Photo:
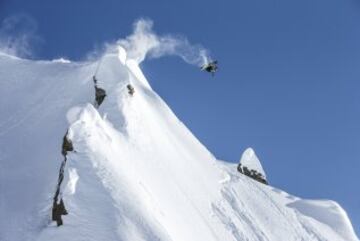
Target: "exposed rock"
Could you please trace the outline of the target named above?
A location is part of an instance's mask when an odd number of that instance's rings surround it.
[[[260,162],[253,149],[249,148],[244,151],[239,164],[237,168],[237,170],[241,173],[254,179],[264,184],[268,184],[265,173]]]
[[[106,91],[103,89],[96,86],[95,87],[95,95],[96,107],[99,107],[101,105],[104,100],[106,96]]]
[[[268,183],[264,176],[263,175],[255,170],[251,169],[250,171],[246,166],[243,167],[240,162],[237,168],[237,170],[241,173],[254,179],[264,184],[268,185]]]
[[[61,153],[64,157],[64,159],[62,163],[61,164],[59,172],[58,181],[55,194],[53,199],[52,216],[52,220],[57,222],[57,226],[59,226],[63,225],[63,222],[61,216],[63,215],[67,215],[68,213],[66,209],[62,198],[60,198],[60,202],[58,202],[60,193],[61,185],[64,178],[64,175],[65,165],[67,161],[67,153],[74,150],[73,145],[71,140],[68,136],[68,131],[67,131],[63,138],[62,149]]]
[[[59,203],[58,203],[54,200],[52,212],[52,220],[57,222],[57,226],[59,226],[63,225],[62,216],[63,215],[67,215],[68,213],[65,207],[64,203],[62,199],[61,198]]]
[[[74,150],[73,147],[72,141],[68,138],[68,133],[67,131],[63,138],[62,151],[62,155],[65,156],[66,156],[67,152],[69,152],[70,150],[70,152]]]
[[[98,88],[97,81],[97,80],[95,76],[93,76],[93,80],[95,89],[95,107],[97,108],[101,105],[104,100],[106,96],[106,91],[103,89],[99,87]]]
[[[128,84],[127,86],[128,92],[132,97],[135,92],[134,87],[132,85]]]

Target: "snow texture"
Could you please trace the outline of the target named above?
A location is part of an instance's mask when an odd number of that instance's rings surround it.
[[[118,54],[104,54],[97,75],[98,85],[106,90],[107,96],[99,109],[94,108],[94,89],[92,77],[100,61],[82,63],[63,61],[31,61],[12,57],[4,54],[0,54],[0,214],[0,241],[38,241],[167,240],[189,241],[236,240],[275,240],[305,240],[358,241],[346,212],[336,202],[302,200],[270,186],[263,185],[237,172],[236,165],[218,161],[191,133],[152,89],[136,62],[127,56],[125,50],[121,49]],[[76,151],[68,153],[64,180],[61,187],[61,195],[69,214],[63,217],[64,225],[58,227],[50,220],[52,200],[55,191],[60,164],[63,160],[61,153],[62,138],[67,131]],[[243,156],[244,165],[253,165],[265,175],[253,151],[249,149]],[[130,83],[135,89],[134,97],[129,95],[126,87]]]
[[[241,160],[240,158],[240,163],[243,167],[247,167],[250,170],[254,170],[261,174],[265,179],[266,177],[265,171],[264,171],[259,159],[258,158],[255,152],[252,148],[247,148],[242,155]]]

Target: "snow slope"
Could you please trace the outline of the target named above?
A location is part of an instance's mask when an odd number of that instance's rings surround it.
[[[0,54],[0,236],[0,241],[35,240],[51,241],[165,240],[191,241],[232,240],[339,240],[354,241],[358,239],[344,210],[336,202],[302,200],[270,186],[263,185],[237,172],[236,165],[218,161],[192,134],[177,118],[165,103],[152,89],[135,61],[126,58],[126,51],[120,49],[120,55],[108,53],[102,59],[97,76],[100,87],[106,90],[107,96],[99,109],[94,109],[94,86],[91,78],[99,62],[74,63],[66,61],[31,61]],[[63,159],[61,152],[62,139],[67,129],[76,151],[69,154],[65,172],[65,179],[61,187],[62,195],[69,214],[63,217],[64,225],[58,228],[50,219],[51,207],[60,165]],[[132,98],[125,88],[130,82],[135,88],[135,94]]]

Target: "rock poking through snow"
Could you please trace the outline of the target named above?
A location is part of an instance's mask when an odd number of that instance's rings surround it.
[[[140,240],[185,241],[284,240],[288,241],[305,240],[358,241],[346,212],[335,203],[322,201],[300,202],[301,199],[267,185],[263,185],[237,172],[235,164],[220,162],[201,144],[150,86],[137,63],[128,57],[124,63],[125,53],[122,49],[121,59],[112,53],[104,55],[97,75],[100,87],[106,90],[106,101],[102,101],[101,108],[96,108],[91,104],[94,100],[94,84],[90,77],[98,65],[98,61],[83,64],[74,62],[66,64],[53,62],[22,60],[0,55],[0,111],[0,241],[75,241],[84,240],[89,241],[116,240],[129,241]],[[49,224],[52,209],[54,186],[62,181],[56,201],[54,216],[63,214],[67,209],[68,215],[62,216],[63,226],[54,229],[54,223]],[[265,174],[252,150],[247,150],[241,163],[250,170],[255,170],[265,178]],[[126,86],[129,82],[135,89],[134,98],[130,98]],[[62,138],[68,128],[67,140]],[[68,161],[61,155],[62,147]]]
[[[67,161],[67,156],[68,152],[70,152],[74,150],[72,142],[68,135],[70,133],[67,131],[63,138],[62,148],[61,152],[64,158],[63,162],[61,164],[58,177],[58,181],[55,194],[53,199],[52,216],[52,220],[57,222],[57,226],[59,226],[63,225],[62,215],[67,215],[68,213],[65,207],[65,205],[61,196],[61,185],[64,179],[65,166]]]
[[[106,91],[103,89],[99,87],[98,86],[97,80],[95,76],[93,76],[93,79],[95,91],[95,101],[94,106],[97,108],[101,105],[104,100],[106,96]]]
[[[243,153],[237,168],[239,172],[256,180],[262,183],[267,184],[268,184],[268,182],[266,178],[266,175],[260,162],[253,149],[252,148],[248,148]]]

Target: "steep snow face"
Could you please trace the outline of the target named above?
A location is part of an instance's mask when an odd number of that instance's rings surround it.
[[[252,148],[247,148],[243,153],[241,158],[240,160],[240,164],[245,167],[246,167],[250,170],[254,170],[260,173],[263,177],[267,178],[266,177],[265,171],[264,171],[259,159],[258,158],[255,152]]]
[[[136,62],[127,58],[125,50],[121,49],[118,54],[106,54],[100,62],[86,63],[31,61],[18,59],[0,54],[0,74],[2,78],[0,92],[0,211],[0,241],[33,240],[56,241],[142,240],[208,240],[358,240],[344,210],[334,202],[303,200],[271,187],[260,184],[237,172],[236,166],[218,161],[191,133],[177,118],[157,94],[153,91]],[[51,207],[60,165],[62,161],[61,149],[62,139],[67,130],[75,151],[68,154],[61,194],[69,214],[63,217],[64,225],[58,228],[50,221]],[[94,89],[92,77],[97,68],[98,85],[106,91],[107,96],[99,108],[94,108]],[[129,83],[135,87],[135,95],[129,95],[126,87]]]

